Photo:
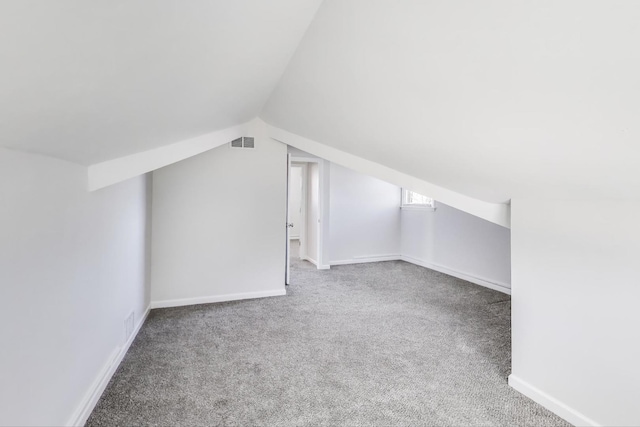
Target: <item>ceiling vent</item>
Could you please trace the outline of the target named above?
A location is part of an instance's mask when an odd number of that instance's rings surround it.
[[[251,149],[255,148],[255,144],[254,137],[241,137],[231,141],[230,146],[232,148],[251,148]]]

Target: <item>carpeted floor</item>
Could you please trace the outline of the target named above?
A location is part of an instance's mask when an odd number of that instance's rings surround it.
[[[568,424],[506,385],[510,366],[510,299],[506,295],[423,268],[399,261],[334,267],[328,271],[318,271],[310,263],[298,261],[292,264],[292,283],[287,296],[235,302],[153,310],[88,421],[88,426],[109,425],[200,425],[285,426],[321,425],[564,426]]]

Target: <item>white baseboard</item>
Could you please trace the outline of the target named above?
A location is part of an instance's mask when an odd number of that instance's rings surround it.
[[[89,388],[77,409],[70,418],[67,425],[72,426],[83,426],[86,422],[106,388],[113,375],[122,361],[145,321],[150,311],[150,305],[140,320],[126,343],[121,346],[116,348],[106,364],[99,373]]]
[[[422,261],[412,257],[393,254],[389,255],[379,255],[356,257],[351,259],[331,261],[330,265],[343,265],[363,263],[401,260],[407,262],[437,271],[455,277],[465,280],[478,285],[502,292],[509,295],[512,293],[509,284],[495,282],[481,278],[462,272],[458,271],[439,265]],[[309,258],[305,258],[309,261],[317,265],[315,261]]]
[[[330,265],[319,265],[317,261],[307,256],[301,256],[300,258],[301,260],[305,260],[311,263],[317,267],[317,269],[322,270],[326,270],[330,269]]]
[[[329,265],[343,265],[365,263],[377,262],[388,261],[395,261],[401,259],[401,255],[395,254],[389,255],[379,255],[365,256],[355,257],[351,259],[331,261]]]
[[[510,284],[495,282],[451,269],[446,267],[431,263],[426,262],[409,256],[402,256],[400,259],[404,261],[430,269],[455,277],[465,280],[478,285],[511,295]]]
[[[303,260],[307,261],[311,263],[316,266],[318,266],[318,262],[310,257],[306,256],[301,256],[300,259]]]
[[[511,374],[508,379],[509,385],[516,390],[575,426],[598,426],[602,425],[593,420],[530,384]]]
[[[200,297],[179,299],[155,301],[151,301],[151,309],[183,306],[230,301],[261,298],[265,297],[280,296],[286,295],[286,290],[283,285],[283,289],[232,294],[219,295]]]

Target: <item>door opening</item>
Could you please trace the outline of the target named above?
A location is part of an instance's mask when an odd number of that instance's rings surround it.
[[[326,174],[328,170],[327,162],[317,157],[305,157],[297,156],[293,157],[289,153],[287,164],[287,218],[286,222],[287,234],[287,264],[286,283],[289,284],[291,261],[298,262],[308,261],[319,269],[327,269],[328,265],[324,265],[323,238],[324,234],[328,232],[324,219],[328,214],[328,195],[325,191]]]

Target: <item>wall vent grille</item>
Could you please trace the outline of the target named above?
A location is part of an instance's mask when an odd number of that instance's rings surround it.
[[[125,333],[125,343],[129,340],[133,333],[134,327],[134,312],[131,312],[124,321]]]
[[[251,149],[255,148],[255,142],[254,137],[241,137],[231,141],[230,146],[232,148],[251,148]]]

